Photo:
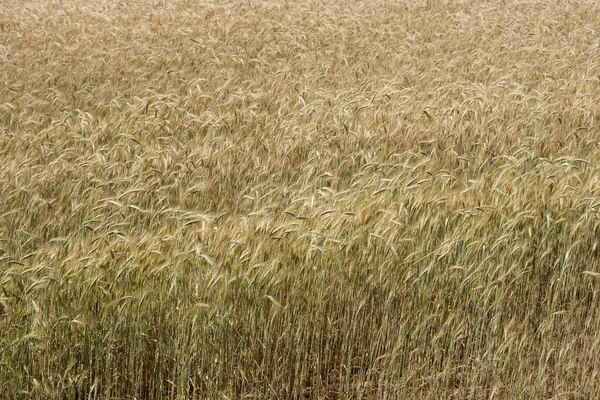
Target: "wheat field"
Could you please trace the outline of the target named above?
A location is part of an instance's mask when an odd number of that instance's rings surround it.
[[[327,0],[1,0],[0,5],[0,399],[595,399],[600,397],[600,129],[600,11],[594,1],[472,0],[457,1]]]

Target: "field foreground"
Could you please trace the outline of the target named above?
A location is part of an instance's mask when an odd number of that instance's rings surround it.
[[[2,0],[0,12],[0,399],[597,399],[600,394],[600,105],[600,13],[593,1],[506,1],[182,0]]]

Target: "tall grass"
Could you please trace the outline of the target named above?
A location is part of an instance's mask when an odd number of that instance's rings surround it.
[[[600,88],[600,15],[593,1],[295,1],[3,0],[0,11],[0,398],[7,399],[442,399],[592,399],[600,396],[600,154],[598,135]]]

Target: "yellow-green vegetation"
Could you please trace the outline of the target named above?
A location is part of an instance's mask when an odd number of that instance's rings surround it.
[[[600,13],[593,1],[225,0],[2,0],[0,10],[0,399],[595,399],[600,393],[600,130]]]

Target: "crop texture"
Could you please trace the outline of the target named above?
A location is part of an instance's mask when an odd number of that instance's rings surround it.
[[[0,399],[600,399],[600,11],[595,1],[471,0],[457,1],[327,0],[1,0],[0,5]]]

